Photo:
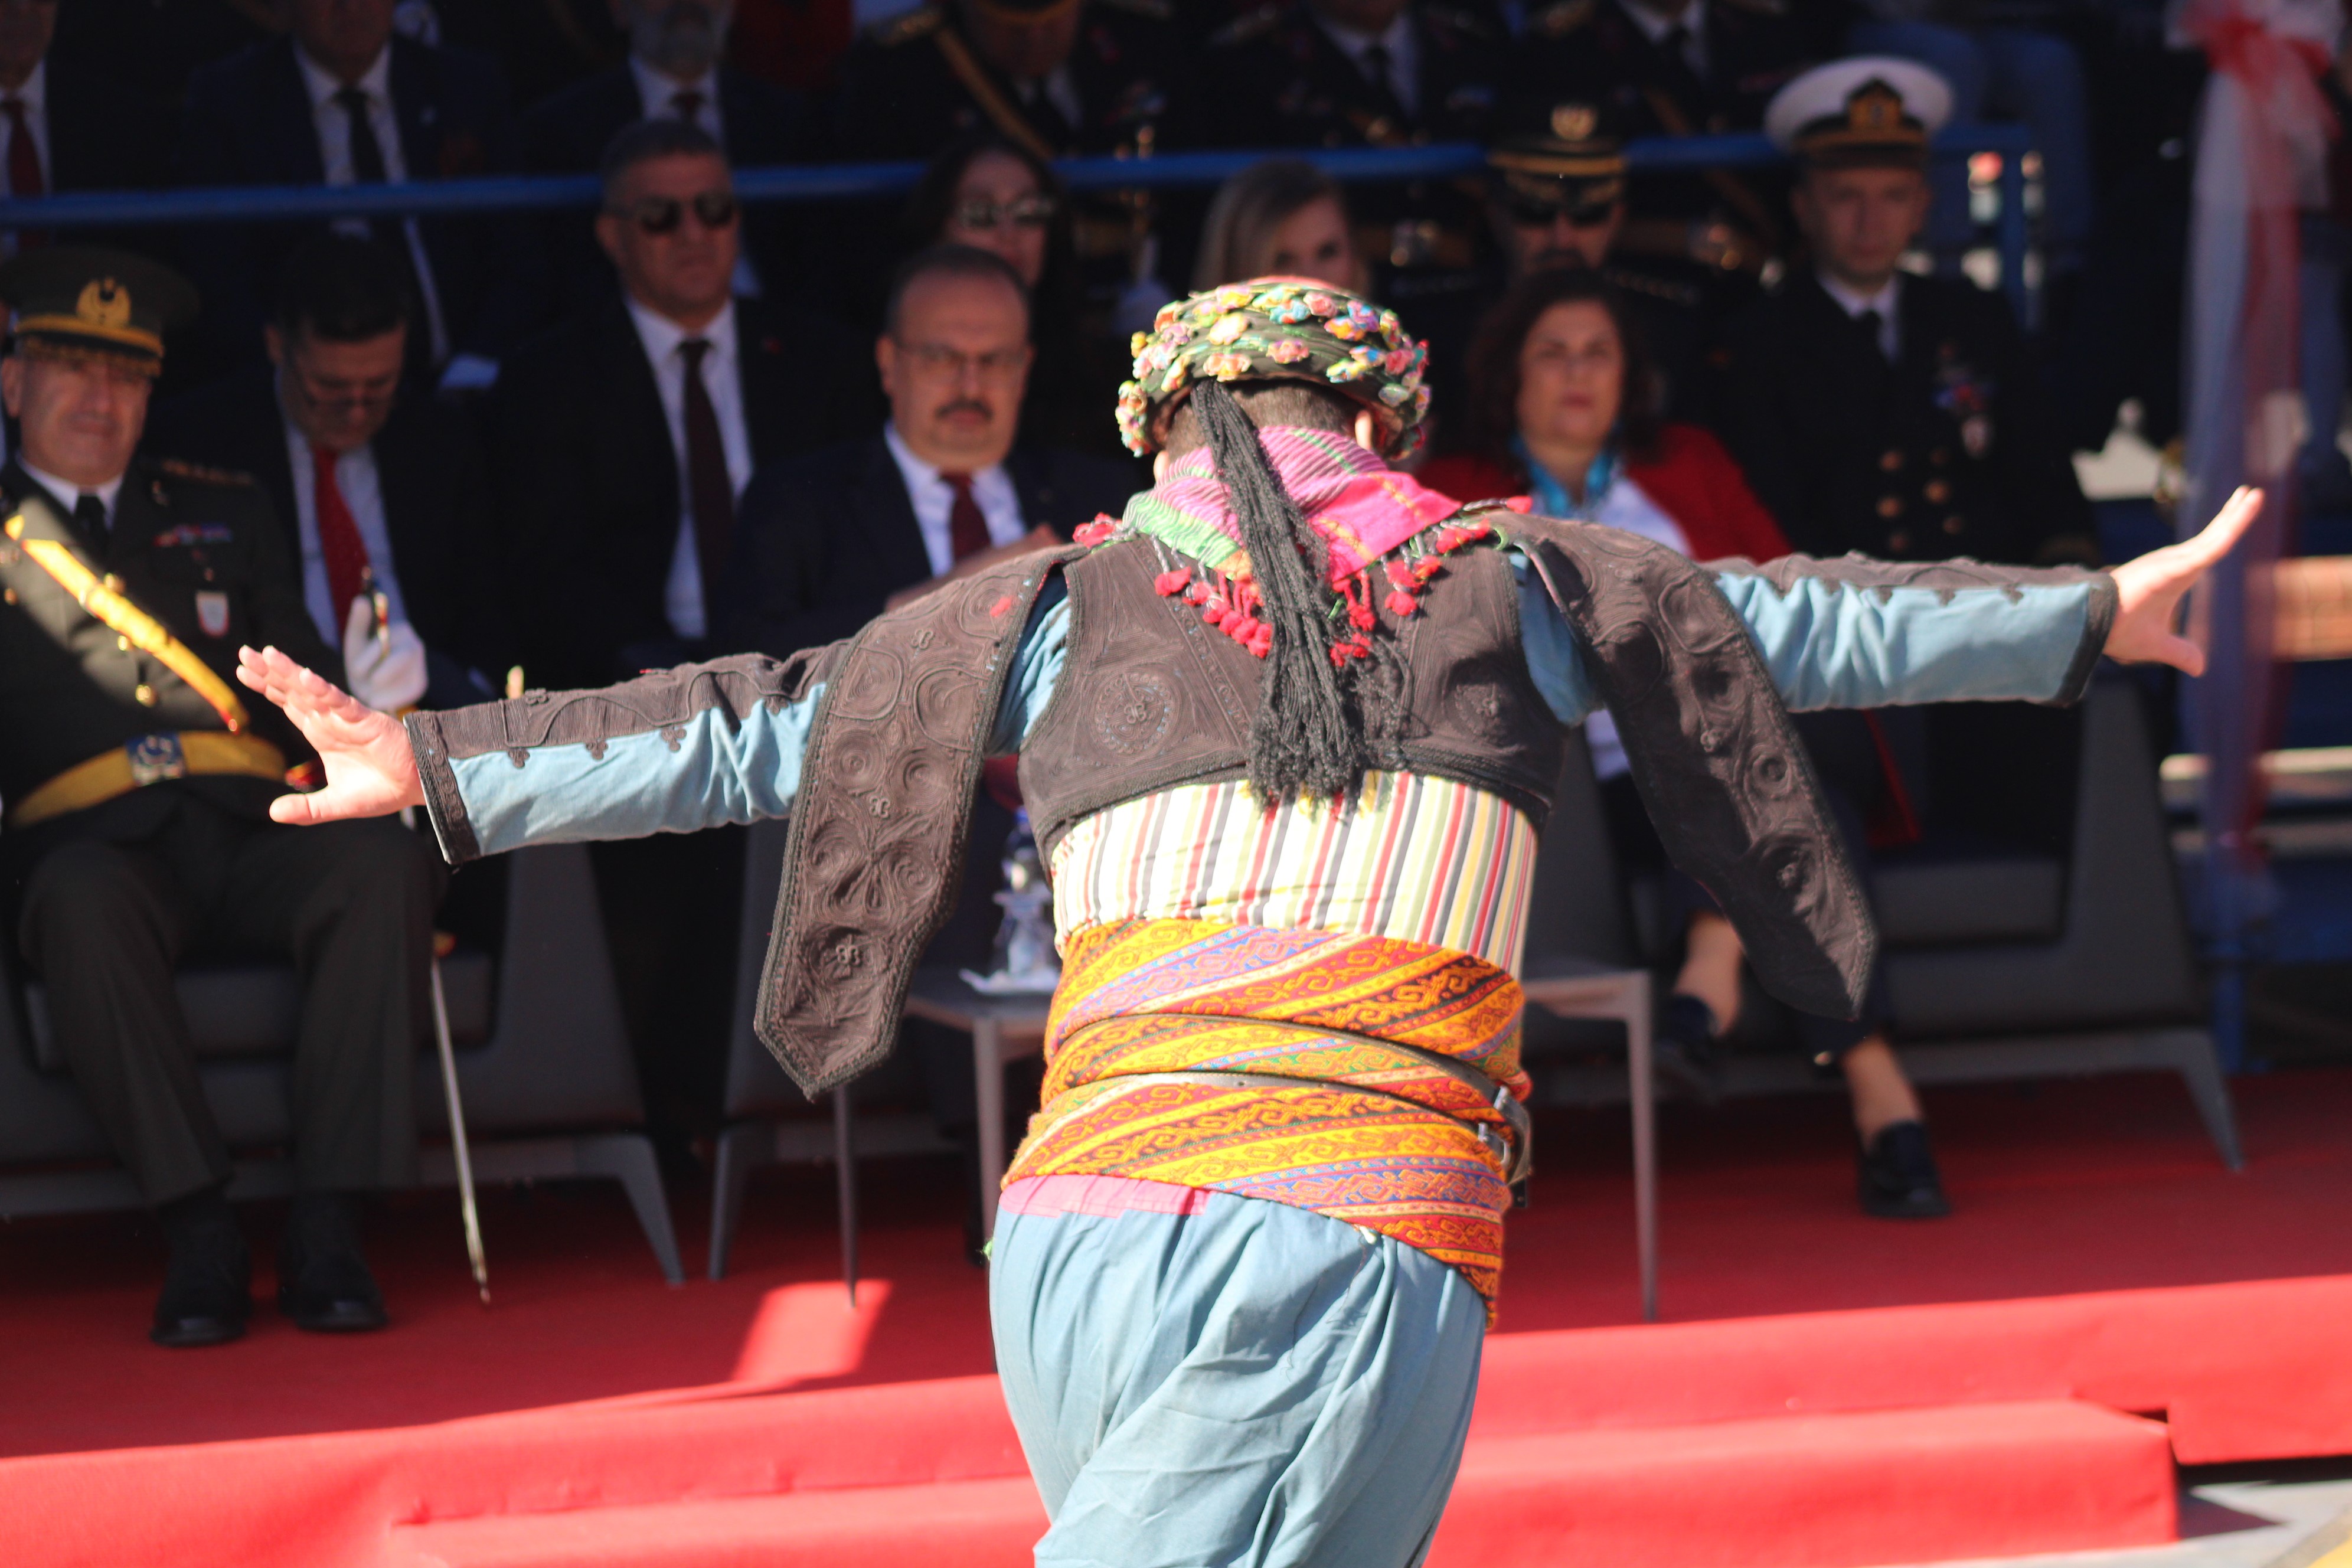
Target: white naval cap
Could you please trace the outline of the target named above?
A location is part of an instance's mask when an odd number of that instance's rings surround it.
[[[1804,72],[1780,89],[1766,107],[1763,129],[1775,144],[1810,163],[1832,165],[1916,164],[1924,162],[1928,141],[1950,120],[1952,91],[1942,75],[1915,61],[1888,56],[1859,56],[1832,62]]]

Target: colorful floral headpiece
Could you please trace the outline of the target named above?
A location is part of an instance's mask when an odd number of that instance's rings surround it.
[[[1134,378],[1120,388],[1118,416],[1124,444],[1140,457],[1158,449],[1152,428],[1159,411],[1197,380],[1297,380],[1336,390],[1372,411],[1380,423],[1383,456],[1400,459],[1418,447],[1431,395],[1424,384],[1427,347],[1406,332],[1395,313],[1352,293],[1312,279],[1276,277],[1222,286],[1161,307],[1150,331],[1134,334]]]

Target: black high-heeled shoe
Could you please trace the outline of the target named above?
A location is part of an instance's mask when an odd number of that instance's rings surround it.
[[[1944,1217],[1951,1212],[1924,1124],[1914,1119],[1889,1123],[1858,1151],[1858,1196],[1864,1213],[1878,1217],[1899,1218]]]
[[[1725,1075],[1717,1021],[1709,1005],[1694,995],[1678,992],[1669,997],[1657,1022],[1653,1039],[1653,1065],[1655,1072],[1701,1105],[1715,1106],[1722,1098]]]

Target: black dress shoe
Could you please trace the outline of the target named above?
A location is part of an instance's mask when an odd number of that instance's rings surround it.
[[[1867,1214],[1877,1217],[1913,1218],[1942,1217],[1951,1213],[1924,1124],[1916,1121],[1902,1121],[1885,1126],[1860,1153],[1858,1187],[1861,1208]]]
[[[315,1332],[358,1332],[380,1329],[389,1321],[382,1296],[361,1253],[348,1201],[335,1194],[303,1194],[295,1198],[279,1247],[278,1300],[280,1310],[300,1329]]]
[[[1660,1016],[1652,1042],[1653,1068],[1690,1098],[1706,1106],[1717,1105],[1723,1095],[1724,1068],[1717,1042],[1718,1027],[1713,1010],[1696,996],[1678,993],[1670,996]]]
[[[233,1220],[221,1219],[169,1227],[170,1255],[165,1281],[157,1303],[150,1336],[153,1343],[171,1348],[192,1348],[228,1342],[243,1336],[251,1311],[249,1252]]]

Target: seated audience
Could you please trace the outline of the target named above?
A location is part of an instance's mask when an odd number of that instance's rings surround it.
[[[1249,11],[1213,35],[1202,55],[1197,140],[1233,147],[1403,147],[1433,141],[1486,140],[1505,86],[1508,56],[1489,12],[1423,0],[1294,0]],[[1358,248],[1380,270],[1380,292],[1412,320],[1423,300],[1475,289],[1478,216],[1476,199],[1452,181],[1419,181],[1356,185],[1348,205],[1361,228]]]
[[[496,695],[506,651],[485,470],[470,429],[436,398],[401,395],[401,372],[412,322],[404,276],[396,262],[371,241],[333,234],[314,237],[293,254],[282,274],[266,343],[269,363],[160,406],[146,440],[149,451],[253,476],[270,500],[320,637],[343,648],[347,670],[404,659],[423,679],[422,700],[436,709],[460,706]],[[389,621],[376,626],[370,595],[383,595]]]
[[[906,255],[943,244],[971,246],[1001,256],[1020,277],[1028,291],[1030,322],[1051,327],[1032,343],[1034,353],[1021,413],[1022,427],[1033,441],[1078,447],[1126,460],[1109,410],[1132,367],[1126,340],[1105,329],[1087,307],[1073,240],[1074,215],[1068,195],[1048,163],[1018,143],[985,128],[959,136],[934,158],[910,194],[898,226]],[[876,268],[881,288],[887,289],[890,269]],[[877,318],[881,299],[873,296]]]
[[[267,497],[250,483],[209,470],[134,458],[166,330],[194,314],[194,292],[175,274],[125,252],[45,247],[0,265],[0,295],[18,313],[0,390],[22,442],[0,475],[0,492],[18,518],[0,563],[0,791],[8,810],[0,842],[0,879],[21,957],[46,985],[54,1037],[87,1104],[160,1220],[171,1251],[151,1337],[169,1347],[214,1344],[240,1336],[250,1312],[250,1258],[225,1194],[232,1166],[202,1083],[174,986],[175,965],[190,957],[266,955],[299,963],[304,991],[293,1061],[294,1200],[278,1251],[278,1305],[301,1328],[328,1332],[382,1327],[386,1310],[358,1245],[352,1195],[416,1180],[414,1094],[440,862],[429,840],[385,819],[297,829],[268,818],[293,762],[317,762],[270,704],[246,696],[232,678],[239,644],[274,644],[321,671],[341,668],[313,624]],[[349,672],[362,701],[391,703],[363,670]],[[83,597],[78,587],[100,575],[120,595]],[[150,617],[169,637],[160,647],[139,624]]]
[[[856,161],[927,158],[957,135],[987,128],[1040,156],[1149,152],[1184,95],[1188,52],[1167,7],[1149,0],[933,0],[874,25],[842,58],[832,140],[836,154]]]
[[[509,356],[485,407],[493,500],[507,545],[504,580],[520,661],[534,687],[592,686],[733,648],[719,637],[738,501],[755,468],[872,428],[871,362],[842,327],[780,302],[733,296],[740,215],[726,161],[707,132],[662,116],[621,131],[605,156],[597,240],[618,275],[620,289]],[[598,845],[592,849],[625,1012],[657,1145],[677,1170],[693,1136],[715,1131],[731,1011],[742,834],[730,830]]]
[[[1023,550],[1051,546],[1100,512],[1118,513],[1137,484],[1130,466],[1033,442],[1019,423],[1030,359],[1027,294],[1017,273],[993,252],[944,245],[909,258],[894,279],[886,326],[874,349],[891,411],[881,435],[765,466],[744,498],[734,568],[745,595],[727,641],[780,656],[850,635],[891,602]]]
[[[1310,278],[1360,293],[1368,288],[1367,268],[1355,245],[1345,194],[1336,181],[1309,163],[1293,159],[1267,159],[1229,178],[1219,187],[1210,205],[1196,258],[1192,288],[1200,291],[1227,282],[1269,276]]]
[[[1788,544],[1721,446],[1700,428],[1658,421],[1653,376],[1634,322],[1622,298],[1587,268],[1535,274],[1507,295],[1483,327],[1472,361],[1472,422],[1478,455],[1433,460],[1421,476],[1431,487],[1465,500],[1526,493],[1543,514],[1584,520],[1641,534],[1699,560],[1738,555],[1765,561],[1788,552]],[[1801,1030],[1818,1064],[1838,1066],[1850,1088],[1859,1143],[1859,1201],[1870,1215],[1921,1218],[1948,1212],[1916,1097],[1879,1026],[1885,1009],[1884,978],[1875,976],[1862,1022],[1805,1016]],[[1678,875],[1671,884],[1686,912],[1685,956],[1656,1031],[1658,1066],[1704,1099],[1719,1092],[1718,1043],[1738,1020],[1743,955],[1734,929],[1696,884]],[[1798,716],[1815,771],[1858,866],[1867,862],[1863,822],[1886,790],[1867,715],[1832,712]],[[1634,873],[1666,873],[1665,854],[1637,795],[1610,715],[1596,712],[1585,728],[1622,865]]]
[[[1736,317],[1727,330],[1717,403],[1722,434],[1761,498],[1802,551],[1829,556],[1853,550],[1898,561],[1971,557],[2030,564],[2095,558],[2090,510],[2039,392],[2036,376],[2004,299],[1961,280],[1913,276],[1900,267],[1926,219],[1931,195],[1925,171],[1927,140],[1948,112],[1948,96],[1934,74],[1906,61],[1856,59],[1818,68],[1782,89],[1767,118],[1771,134],[1801,164],[1791,203],[1811,255],[1779,288]]]
[[[48,58],[59,12],[58,0],[21,0],[0,6],[0,187],[10,198],[35,198],[59,192],[135,189],[161,185],[168,182],[167,135],[159,115],[145,99],[107,79]],[[14,255],[28,237],[0,233],[0,255]]]
[[[394,0],[289,0],[290,31],[202,68],[191,79],[180,155],[180,176],[187,185],[361,184],[487,174],[510,161],[509,93],[493,60],[467,51],[430,47],[394,34]],[[514,219],[444,216],[341,220],[329,226],[226,223],[191,226],[184,247],[206,303],[206,347],[222,367],[252,362],[268,315],[265,291],[288,254],[320,226],[375,238],[405,268],[418,308],[409,366],[460,387],[485,384],[496,358],[539,317],[539,293],[528,280],[527,231]]]
[[[814,151],[811,114],[800,96],[743,75],[719,63],[732,11],[724,0],[620,0],[614,8],[628,28],[627,61],[596,71],[528,110],[519,120],[523,165],[531,173],[573,174],[593,172],[614,135],[628,125],[651,118],[672,117],[709,133],[732,165],[760,167],[805,162]],[[804,271],[793,255],[794,212],[780,204],[747,210],[735,291],[747,297],[791,289]],[[597,249],[589,216],[568,212],[549,215],[541,226],[562,302],[574,309],[611,292],[611,272]]]
[[[1055,546],[1100,512],[1119,513],[1137,485],[1132,466],[1037,444],[1020,423],[1024,376],[1032,359],[1026,291],[1018,274],[994,252],[942,246],[911,258],[894,277],[885,330],[875,347],[891,411],[882,435],[764,467],[744,499],[734,568],[751,597],[730,642],[778,655],[850,635],[886,607],[1021,552]],[[990,763],[957,908],[927,950],[926,963],[985,970],[1003,910],[994,902],[1016,790],[1009,758]],[[966,1172],[977,1176],[977,1115],[969,1043],[962,1035],[911,1023],[906,1037],[921,1065],[940,1131],[964,1145]],[[982,1240],[976,1184],[967,1206],[968,1240],[976,1258]]]
[[[1513,47],[1513,97],[1543,105],[1565,101],[1596,106],[1623,138],[1683,137],[1758,129],[1770,95],[1798,73],[1813,52],[1801,18],[1788,6],[1764,0],[1555,0],[1530,9],[1524,31]],[[1776,179],[1745,171],[1711,170],[1646,176],[1633,189],[1615,248],[1666,279],[1703,290],[1714,310],[1747,298],[1764,262],[1785,248]]]

